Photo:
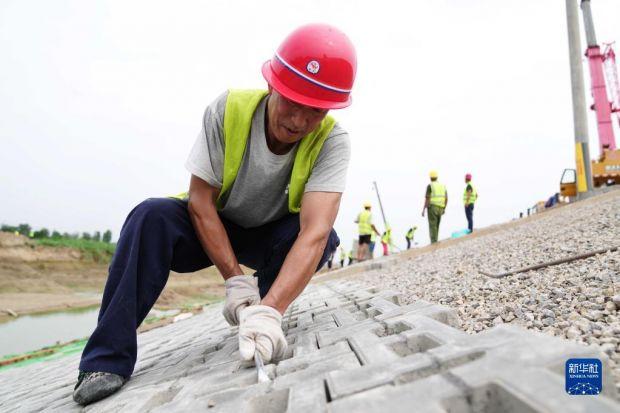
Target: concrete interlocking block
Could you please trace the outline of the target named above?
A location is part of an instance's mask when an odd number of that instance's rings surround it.
[[[597,349],[504,325],[471,336],[458,329],[460,321],[453,309],[423,301],[402,306],[398,292],[363,287],[352,281],[336,281],[308,287],[283,316],[283,328],[290,346],[283,360],[264,366],[272,382],[259,384],[253,363],[239,361],[237,328],[228,327],[221,315],[221,305],[206,307],[203,313],[177,323],[139,335],[139,360],[132,378],[120,392],[82,410],[90,412],[131,411],[164,412],[207,410],[213,412],[247,411],[254,412],[365,412],[388,410],[392,413],[413,411],[436,412],[592,412],[620,411],[620,406],[613,398],[613,383],[606,367],[602,395],[591,397],[568,396],[564,391],[564,361],[574,357],[596,357],[608,361]],[[71,399],[80,356],[76,356],[0,372],[0,411],[82,411]]]

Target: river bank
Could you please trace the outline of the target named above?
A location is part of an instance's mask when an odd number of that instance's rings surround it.
[[[38,245],[26,237],[9,233],[0,233],[0,323],[10,320],[16,316],[45,313],[90,307],[99,305],[108,272],[108,262],[94,259],[88,254],[76,249]],[[185,307],[212,302],[223,297],[224,292],[223,281],[214,267],[189,274],[179,274],[171,272],[167,285],[154,307],[161,310]]]

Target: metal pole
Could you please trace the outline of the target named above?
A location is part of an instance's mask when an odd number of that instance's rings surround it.
[[[584,24],[584,28],[586,35],[586,41],[588,46],[597,46],[597,43],[594,26],[592,14],[589,0],[581,0],[581,7],[583,15]]]
[[[387,229],[387,223],[384,212],[381,200],[379,193],[378,187],[376,183],[376,181],[373,181],[374,188],[376,192],[378,199],[381,212],[384,224],[384,225]]]
[[[578,10],[577,0],[566,0],[566,8],[569,46],[569,56],[571,77],[574,129],[576,166],[577,176],[577,184],[578,198],[585,198],[592,190],[591,164],[588,143],[587,114],[585,96],[585,90],[581,57],[581,44],[579,31]]]

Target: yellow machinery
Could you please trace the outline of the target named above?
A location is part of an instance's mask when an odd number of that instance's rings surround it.
[[[605,150],[599,160],[592,160],[591,166],[593,183],[594,187],[599,187],[609,185],[620,184],[620,150]],[[568,197],[572,198],[576,196],[577,192],[577,174],[575,169],[564,169],[560,183],[560,195],[564,197]]]

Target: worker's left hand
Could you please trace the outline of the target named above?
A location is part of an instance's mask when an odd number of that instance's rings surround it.
[[[283,356],[287,346],[287,342],[281,327],[282,316],[277,310],[272,307],[263,305],[254,305],[243,309],[240,313],[239,342],[239,350],[241,358],[245,360],[252,360],[257,350],[265,363],[275,359],[279,359]]]
[[[239,315],[241,311],[248,306],[259,304],[261,299],[256,277],[243,275],[239,275],[228,278],[225,282],[226,298],[224,307],[222,311],[224,317],[231,326],[235,326],[239,324]]]

